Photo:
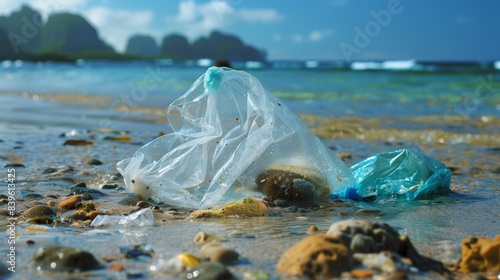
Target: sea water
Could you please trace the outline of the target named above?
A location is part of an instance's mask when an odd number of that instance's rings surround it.
[[[453,170],[450,195],[429,200],[409,202],[382,201],[376,204],[356,203],[356,208],[328,209],[304,213],[294,213],[262,218],[190,222],[176,221],[160,226],[140,230],[160,253],[170,255],[183,252],[195,252],[190,241],[198,231],[209,231],[229,239],[229,244],[253,265],[246,267],[237,266],[236,270],[262,270],[274,275],[274,265],[285,250],[306,235],[307,228],[315,223],[321,231],[326,231],[329,225],[338,220],[356,218],[377,222],[387,222],[403,234],[408,234],[420,251],[437,254],[436,248],[448,242],[455,250],[464,238],[471,235],[492,237],[498,234],[500,218],[498,210],[500,167],[500,72],[489,64],[418,64],[402,69],[384,69],[382,65],[368,64],[363,68],[336,63],[279,62],[261,65],[257,68],[245,68],[246,64],[234,65],[257,77],[266,88],[301,117],[333,152],[347,154],[346,163],[350,166],[371,155],[401,148],[418,148],[428,155],[442,161]],[[107,174],[115,174],[114,163],[130,156],[139,146],[148,142],[162,132],[170,132],[165,117],[165,109],[172,101],[181,96],[206,69],[193,62],[177,64],[169,61],[107,62],[80,61],[74,64],[17,62],[3,63],[0,69],[0,153],[2,165],[13,158],[21,159],[27,168],[18,168],[20,188],[42,194],[57,192],[68,181],[86,181],[90,187],[97,187]],[[81,230],[56,230],[54,234],[59,245],[72,246],[76,243],[100,257],[108,255],[102,243],[116,248],[128,242],[122,233],[112,231],[89,239]],[[62,146],[61,134],[83,137],[101,127],[126,133],[134,137],[133,143],[105,143],[82,150]],[[87,172],[50,179],[42,172],[49,166],[72,165]],[[91,157],[97,157],[105,163],[91,170],[80,162]],[[27,268],[28,260],[36,249],[23,247],[21,267]],[[118,192],[108,201],[115,202],[126,194]],[[26,270],[24,277],[35,272]],[[364,212],[357,209],[378,210]]]

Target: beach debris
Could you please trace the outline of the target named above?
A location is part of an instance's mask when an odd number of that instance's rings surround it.
[[[83,139],[84,140],[69,139],[71,140],[66,140],[63,144],[63,146],[91,146],[95,144],[92,141]]]
[[[215,206],[214,208],[207,210],[197,210],[192,213],[189,218],[191,219],[195,218],[208,217],[225,217],[234,215],[251,217],[262,216],[266,215],[269,211],[267,205],[261,200],[249,197],[237,200],[229,202],[220,207]]]
[[[206,244],[201,247],[201,255],[206,258],[207,258],[212,262],[216,262],[228,264],[233,263],[237,261],[239,257],[238,253],[232,249],[227,248],[218,243],[214,241],[215,242],[210,242]]]
[[[96,227],[106,225],[113,226],[117,225],[131,227],[136,227],[149,226],[154,224],[154,217],[151,208],[144,208],[127,216],[103,215],[97,215],[90,225]]]
[[[60,207],[67,210],[71,210],[76,209],[76,204],[82,201],[81,197],[78,195],[74,195],[74,196],[63,199],[59,204]]]
[[[186,272],[185,273],[183,278],[187,280],[214,280],[218,279],[231,280],[237,280],[234,276],[223,264],[215,262],[204,262],[197,266],[193,267]]]
[[[469,237],[461,242],[462,256],[459,265],[459,271],[468,273],[471,272],[500,272],[500,235],[495,236],[497,237],[491,239],[482,237]]]
[[[442,263],[419,254],[406,235],[400,236],[396,230],[384,223],[371,223],[360,220],[344,220],[331,225],[326,234],[317,233],[307,237],[286,251],[282,256],[277,266],[278,271],[292,275],[313,277],[322,276],[326,278],[337,277],[346,273],[350,273],[351,268],[369,269],[373,273],[381,273],[405,277],[406,273],[417,271],[433,271],[439,273],[447,273]]]
[[[32,263],[37,272],[45,272],[49,271],[60,272],[79,272],[93,270],[102,268],[102,266],[98,260],[89,252],[76,248],[61,246],[48,246],[39,248],[32,259]]]
[[[352,256],[347,247],[338,240],[333,237],[323,234],[315,234],[305,238],[287,250],[280,259],[276,267],[279,271],[290,275],[301,276],[305,276],[313,278],[320,275],[327,279],[340,276],[341,272],[348,271],[352,268]]]
[[[141,244],[137,245],[121,247],[120,249],[120,253],[122,253],[126,258],[133,259],[137,259],[142,257],[146,257],[150,258],[154,256],[154,251],[152,248],[151,244]]]
[[[125,159],[117,163],[117,169],[123,175],[125,184],[128,189],[148,199],[174,206],[201,209],[207,209],[216,205],[250,196],[257,197],[262,195],[255,191],[255,184],[263,181],[272,185],[263,189],[271,196],[278,198],[308,200],[326,196],[334,189],[354,185],[354,179],[348,167],[281,101],[263,88],[258,79],[245,72],[226,68],[210,67],[190,88],[185,94],[173,102],[167,109],[167,120],[172,127],[173,133],[159,137],[138,149],[131,158]],[[288,172],[286,176],[281,176],[272,171],[276,166],[278,173]],[[270,176],[274,176],[272,180],[265,180]]]
[[[356,181],[355,185],[349,186],[335,190],[330,197],[334,198],[349,199],[369,202],[389,198],[400,198],[408,200],[426,199],[441,195],[447,195],[450,190],[451,171],[441,162],[425,155],[420,151],[416,149],[400,149],[394,151],[378,154],[368,158],[356,164],[350,168]]]
[[[159,256],[154,263],[150,266],[150,270],[154,272],[166,273],[173,274],[177,274],[187,270],[200,264],[199,258],[194,255],[187,253],[182,253],[173,257],[169,257]]]

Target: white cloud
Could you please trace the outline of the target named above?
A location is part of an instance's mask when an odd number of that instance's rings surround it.
[[[313,42],[317,42],[323,40],[323,39],[332,35],[333,35],[333,31],[331,30],[325,30],[321,31],[317,30],[314,30],[310,32],[309,36],[309,40]]]
[[[154,16],[153,12],[149,10],[118,10],[100,6],[96,6],[82,12],[84,15],[99,32],[99,36],[105,41],[115,47],[117,51],[122,52],[125,50],[127,42],[130,36],[139,33],[143,33],[147,30],[157,37],[161,35],[159,33],[149,28]]]
[[[31,0],[22,0],[18,1],[0,1],[0,14],[8,15],[14,11],[19,10],[22,5],[26,4],[32,8],[40,12],[45,20],[49,14],[56,12],[67,11],[74,12],[86,6],[89,0]]]
[[[168,23],[168,29],[185,34],[191,40],[207,34],[214,30],[222,30],[231,25],[239,22],[254,23],[268,23],[282,20],[283,16],[273,9],[239,9],[228,4],[228,1],[221,1],[217,0],[202,4],[196,2],[192,0],[179,2],[179,7],[177,15],[168,17],[166,19]]]

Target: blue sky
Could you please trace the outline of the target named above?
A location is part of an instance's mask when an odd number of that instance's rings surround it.
[[[153,35],[159,43],[166,34],[180,33],[192,40],[218,30],[237,35],[251,45],[267,50],[269,59],[325,59],[358,60],[412,59],[429,60],[500,60],[500,0],[471,1],[461,0],[297,0],[228,0],[206,1],[182,0],[178,1],[128,0],[20,0],[14,1],[0,0],[0,12],[6,14],[19,8],[22,3],[27,3],[47,15],[54,12],[67,11],[81,13],[98,29],[101,37],[119,51],[123,51],[129,36],[137,33]]]

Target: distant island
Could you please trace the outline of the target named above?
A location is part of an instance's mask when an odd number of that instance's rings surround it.
[[[0,16],[0,60],[59,61],[74,61],[78,59],[134,60],[139,59],[169,59],[181,61],[185,60],[210,59],[226,59],[232,61],[266,61],[266,52],[246,44],[236,36],[214,31],[207,37],[201,37],[191,43],[182,34],[170,34],[165,36],[159,46],[152,36],[138,34],[130,37],[124,53],[119,53],[99,37],[98,31],[81,15],[69,13],[55,13],[50,15],[44,23],[40,13],[24,4],[20,9],[7,16]]]

